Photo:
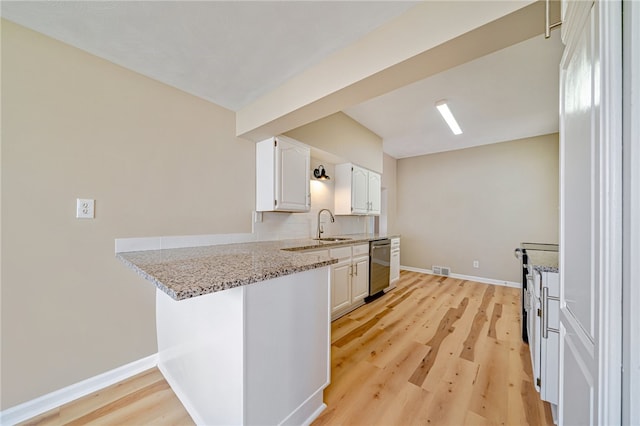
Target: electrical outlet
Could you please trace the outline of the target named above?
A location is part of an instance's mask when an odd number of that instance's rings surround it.
[[[92,219],[95,217],[94,212],[95,200],[91,199],[77,199],[77,205],[76,218],[85,218]]]
[[[479,268],[479,261],[475,260],[473,262],[473,267],[475,268]]]

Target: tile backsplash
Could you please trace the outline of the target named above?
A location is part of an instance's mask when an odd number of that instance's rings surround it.
[[[317,231],[317,213],[320,209],[313,209],[308,213],[284,213],[266,212],[262,213],[262,221],[253,224],[253,230],[257,240],[271,240],[297,238],[315,238]],[[373,218],[365,216],[335,216],[335,222],[331,223],[329,213],[323,213],[320,218],[324,231],[323,236],[350,234],[358,234],[372,232],[373,228],[372,223]]]

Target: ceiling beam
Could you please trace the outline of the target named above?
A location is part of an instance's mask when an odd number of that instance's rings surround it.
[[[426,2],[417,6],[317,65],[300,74],[236,113],[236,133],[240,137],[256,141],[291,130],[352,106],[472,60],[544,33],[545,5],[543,0],[535,1],[510,1]],[[559,20],[559,2],[553,1],[551,23]]]

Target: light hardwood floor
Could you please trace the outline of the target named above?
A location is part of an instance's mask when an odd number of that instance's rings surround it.
[[[553,425],[549,405],[541,401],[533,386],[528,347],[520,341],[519,291],[515,289],[403,271],[397,288],[381,298],[332,323],[331,382],[324,395],[328,407],[312,425],[494,425]],[[156,368],[54,410],[23,423],[31,425],[93,424],[108,425],[192,425],[192,421]]]
[[[528,347],[521,340],[519,316],[520,302],[518,289],[403,271],[397,288],[383,297],[334,322],[332,326],[332,372],[331,383],[324,393],[327,408],[312,425],[481,425],[490,424],[513,425],[552,425],[550,406],[540,400],[533,386]]]

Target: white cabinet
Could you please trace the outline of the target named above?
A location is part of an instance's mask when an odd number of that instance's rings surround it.
[[[360,245],[336,247],[330,250],[330,256],[338,259],[338,263],[331,265],[331,318],[334,320],[364,304],[364,298],[369,294],[369,267],[368,244],[361,244]]]
[[[332,319],[334,315],[347,309],[351,306],[351,272],[352,268],[351,261],[351,257],[339,260],[338,263],[332,265],[331,270],[331,307]]]
[[[555,272],[540,271],[534,270],[532,280],[528,282],[532,290],[529,294],[531,309],[528,315],[529,325],[529,341],[534,375],[536,380],[536,388],[540,393],[541,399],[557,405],[558,404],[559,382],[559,315],[560,311],[559,300],[559,274]]]
[[[364,300],[364,298],[368,296],[369,290],[369,256],[363,256],[361,257],[354,257],[352,260],[353,273],[352,271],[352,283],[351,287],[352,291],[351,298],[351,304],[352,306]]]
[[[395,288],[396,284],[400,277],[400,238],[392,238],[391,241],[390,264],[390,285],[387,291],[393,288]]]
[[[381,211],[381,175],[377,173],[369,171],[368,174],[368,190],[369,210],[369,214],[379,215]]]
[[[288,137],[278,136],[256,143],[256,211],[273,211],[306,212],[310,211],[310,148],[306,145]]]
[[[371,214],[375,215],[380,214],[381,192],[381,175],[350,163],[336,165],[335,172],[335,214],[345,215],[354,214]]]
[[[331,319],[334,320],[363,305],[365,297],[369,295],[369,243],[363,244],[345,245],[327,249],[318,250],[314,249],[304,251],[305,254],[314,254],[331,257],[339,261],[330,267],[330,291]]]

